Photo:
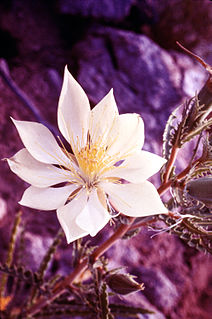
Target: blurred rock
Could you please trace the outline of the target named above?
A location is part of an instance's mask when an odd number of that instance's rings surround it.
[[[134,31],[139,34],[146,34],[156,42],[160,44],[163,48],[176,50],[176,41],[182,42],[187,47],[195,49],[197,54],[203,55],[212,59],[212,56],[210,55],[211,49],[207,49],[210,44],[210,36],[212,29],[211,18],[212,20],[212,8],[210,0],[162,0],[119,0],[103,0],[99,1],[93,0],[57,0],[57,11],[59,14],[87,18],[94,21],[106,22],[112,24],[117,24],[125,29]],[[205,31],[207,27],[207,33]]]
[[[140,113],[146,123],[146,128],[147,144],[151,144],[154,139],[161,144],[164,125],[170,112],[182,101],[182,97],[188,94],[194,94],[196,90],[200,88],[206,75],[203,69],[189,58],[183,54],[169,53],[162,49],[145,36],[126,31],[123,31],[111,28],[101,28],[96,30],[91,31],[85,39],[77,44],[73,51],[78,63],[77,78],[89,96],[94,105],[113,87],[118,106],[121,113],[128,112],[133,112]]]
[[[153,318],[164,314],[165,318],[176,319],[204,319],[210,319],[211,308],[209,300],[211,301],[210,292],[210,279],[212,275],[211,264],[211,258],[193,249],[189,249],[178,237],[167,233],[160,234],[151,239],[153,232],[143,226],[139,236],[132,238],[130,241],[124,240],[118,242],[108,251],[107,255],[110,261],[110,268],[115,268],[121,265],[125,265],[124,269],[131,274],[136,276],[136,281],[144,282],[145,288],[143,291],[127,296],[128,301],[133,302],[137,305],[141,305],[156,312]],[[207,309],[202,308],[203,303]],[[150,314],[148,319],[152,319]],[[129,266],[128,260],[131,261]],[[193,306],[191,310],[191,303]]]
[[[114,0],[103,0],[99,1],[93,0],[59,0],[57,5],[60,13],[64,14],[77,15],[85,17],[114,21],[119,21],[126,17],[129,14],[130,8],[134,0],[124,0],[120,1]]]
[[[172,108],[179,100],[180,96],[177,91],[173,82],[171,74],[168,69],[168,65],[173,63],[171,56],[155,44],[145,36],[141,36],[133,33],[117,30],[110,28],[102,28],[88,36],[85,41],[76,46],[76,52],[79,53],[79,62],[78,78],[93,101],[101,98],[113,86],[118,103],[122,112],[138,112],[142,109],[147,110],[151,108],[154,111],[159,111],[167,104]],[[91,60],[96,62],[91,64]]]
[[[140,270],[145,287],[145,289],[143,292],[145,296],[147,296],[150,301],[159,309],[166,313],[169,313],[178,304],[179,298],[179,293],[178,293],[175,285],[160,271],[157,268],[155,269],[152,267],[148,269],[147,267],[143,267],[141,266],[139,270]]]
[[[170,49],[170,48],[174,49],[176,40],[183,43],[186,46],[190,48],[198,48],[198,54],[206,53],[205,46],[208,41],[211,37],[212,27],[211,21],[212,17],[212,8],[211,1],[205,0],[171,0],[173,1],[165,0],[162,1],[158,0],[144,0],[149,5],[150,13],[152,9],[157,15],[157,23],[154,24],[152,29],[154,40],[159,43],[164,47]]]
[[[31,269],[33,271],[37,271],[47,251],[53,240],[53,238],[40,236],[40,235],[33,234],[27,231],[25,233],[25,242],[26,244],[24,254],[22,257],[22,262],[26,267]]]

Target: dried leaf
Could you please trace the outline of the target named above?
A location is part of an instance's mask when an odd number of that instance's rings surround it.
[[[7,306],[10,302],[12,297],[11,296],[7,296],[5,297],[0,297],[0,311],[2,311],[6,310]]]
[[[132,238],[136,236],[140,231],[140,229],[138,228],[134,229],[133,229],[126,232],[122,238],[122,239],[126,239],[127,240]]]

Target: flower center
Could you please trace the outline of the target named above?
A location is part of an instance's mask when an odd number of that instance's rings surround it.
[[[94,144],[93,145],[89,143],[84,147],[81,150],[75,154],[78,162],[78,164],[85,177],[91,181],[95,180],[96,178],[102,170],[106,166],[110,163],[110,158],[111,157],[107,156],[105,147]]]

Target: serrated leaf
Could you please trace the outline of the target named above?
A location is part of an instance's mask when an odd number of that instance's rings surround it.
[[[140,229],[139,228],[135,228],[137,229],[130,230],[125,233],[123,237],[122,235],[122,239],[127,239],[125,240],[130,239],[136,236],[140,231]]]
[[[109,319],[109,312],[110,314],[109,303],[108,299],[107,286],[105,282],[102,285],[101,289],[100,298],[100,304],[102,315],[102,319]]]
[[[47,252],[43,258],[43,259],[40,265],[38,272],[39,277],[42,279],[47,269],[49,264],[53,257],[56,250],[56,249],[60,243],[61,239],[63,235],[63,233],[62,229],[60,229],[57,234],[55,238],[49,248],[48,248]]]
[[[49,308],[51,309],[40,311],[40,313],[36,315],[35,314],[35,318],[42,318],[40,319],[47,318],[61,318],[68,317],[72,318],[76,316],[82,318],[82,317],[89,318],[94,318],[95,314],[89,310],[83,310],[79,309],[79,308],[74,310],[70,309],[54,309]]]
[[[129,306],[121,304],[110,304],[110,306],[112,313],[117,314],[123,315],[123,314],[127,315],[140,314],[154,314],[154,312],[148,309],[140,307]]]
[[[172,148],[176,142],[179,126],[180,124],[177,118],[177,113],[182,106],[180,105],[172,112],[168,119],[164,130],[163,137],[163,157],[168,160],[170,156]]]
[[[208,230],[210,226],[212,229],[212,216],[210,215],[203,215],[199,214],[198,219],[197,217],[196,219],[194,214],[194,218],[187,218],[183,219],[180,225],[176,225],[175,227],[169,228],[169,231],[174,234],[175,234],[184,241],[191,247],[196,249],[200,251],[212,253],[212,231]],[[176,224],[176,220],[169,217],[168,218],[163,216],[163,220],[168,226]],[[193,213],[197,214],[193,208]]]
[[[184,143],[188,142],[201,133],[203,130],[208,129],[209,129],[212,124],[212,119],[208,120],[207,120],[201,123],[198,123],[198,126],[193,125],[193,129],[189,132],[186,135],[185,133],[185,137],[181,139],[181,144],[186,144]]]
[[[0,271],[6,273],[11,276],[19,278],[21,280],[31,284],[37,285],[41,285],[43,282],[43,280],[39,279],[38,274],[31,271],[32,270],[27,269],[23,266],[20,266],[18,267],[15,265],[8,266],[8,265],[0,263]]]
[[[212,119],[206,119],[210,111],[210,107],[207,106],[201,103],[197,94],[196,96],[189,100],[185,102],[183,106],[179,106],[173,111],[169,117],[164,131],[163,138],[163,156],[168,160],[170,156],[173,147],[181,148],[183,145],[191,140],[196,136],[202,134],[200,133],[212,126]],[[180,110],[182,107],[182,113],[180,116]]]

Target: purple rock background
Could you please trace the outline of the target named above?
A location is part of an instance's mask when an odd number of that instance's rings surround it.
[[[176,46],[175,41],[178,40],[211,63],[212,3],[208,0],[101,0],[73,0],[37,1],[12,0],[0,2],[0,58],[7,62],[12,78],[34,103],[44,119],[56,127],[56,115],[57,103],[62,82],[63,69],[66,64],[84,88],[93,106],[113,87],[120,112],[136,112],[141,114],[146,125],[146,139],[145,148],[161,155],[162,132],[170,112],[187,97],[194,95],[195,91],[200,89],[206,78],[204,70],[194,61]],[[142,292],[128,296],[126,299],[139,306],[144,306],[155,311],[155,315],[148,315],[141,317],[148,319],[210,319],[212,315],[212,261],[211,257],[186,246],[178,237],[165,233],[150,239],[151,232],[143,228],[139,235],[129,241],[119,242],[107,252],[113,268],[122,265],[127,266],[127,271],[138,276],[138,280],[145,283],[146,289]],[[36,270],[42,257],[58,229],[59,225],[54,212],[44,212],[23,208],[23,217],[26,222],[27,254],[22,258],[26,266]],[[34,116],[14,94],[0,76],[0,158],[10,157],[23,146],[9,117],[24,120],[37,120]],[[1,160],[0,197],[0,254],[3,261],[8,241],[9,233],[15,212],[19,207],[17,203],[27,185],[12,173],[5,162]],[[66,274],[70,270],[71,252],[64,240],[52,268],[62,274]],[[95,241],[102,240],[101,232]],[[180,161],[182,165],[186,162],[186,157]],[[105,233],[112,231],[108,225]]]

